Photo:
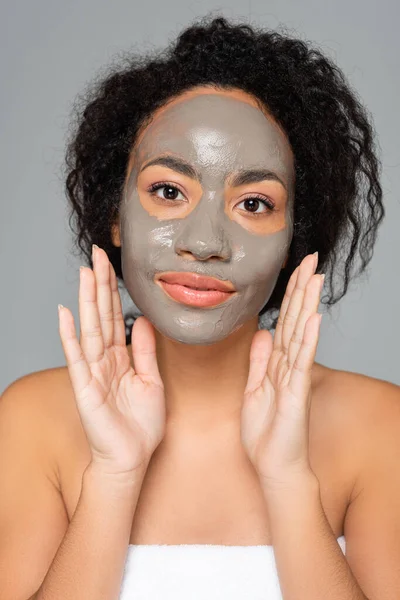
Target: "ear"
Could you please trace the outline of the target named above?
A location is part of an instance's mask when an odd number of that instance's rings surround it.
[[[112,241],[114,246],[119,247],[121,246],[120,233],[119,218],[118,221],[112,225],[111,232]]]

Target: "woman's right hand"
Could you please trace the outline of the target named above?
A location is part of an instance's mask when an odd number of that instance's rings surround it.
[[[132,352],[134,368],[130,365],[130,359],[126,345],[125,328],[115,272],[104,250],[93,247],[93,271],[86,267],[80,268],[79,311],[81,334],[78,342],[72,312],[63,306],[59,311],[59,331],[78,410],[92,453],[92,465],[99,467],[102,472],[114,475],[129,476],[142,468],[146,469],[152,454],[165,435],[166,412],[164,390],[156,359],[156,341],[153,326],[143,315],[135,321],[132,331]]]

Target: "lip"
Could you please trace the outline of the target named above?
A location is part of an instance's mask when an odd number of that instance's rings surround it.
[[[230,281],[226,280],[224,281],[216,278],[199,275],[195,273],[185,272],[165,272],[157,275],[156,279],[163,281],[169,284],[178,284],[178,285],[193,289],[198,288],[198,289],[207,291],[216,290],[223,292],[234,292],[235,289]]]
[[[218,280],[214,278],[205,277],[190,273],[174,272],[168,272],[156,276],[155,281],[171,299],[182,304],[194,307],[201,308],[213,307],[229,300],[232,296],[236,296],[236,290],[230,289],[232,285],[230,282]],[[194,285],[202,287],[208,286],[212,286],[212,289],[200,290],[189,287]],[[218,287],[223,289],[216,289]]]
[[[229,292],[217,290],[212,290],[204,291],[198,290],[178,284],[172,284],[160,279],[156,282],[171,299],[182,304],[193,307],[202,308],[213,307],[227,301],[237,294],[235,292]]]

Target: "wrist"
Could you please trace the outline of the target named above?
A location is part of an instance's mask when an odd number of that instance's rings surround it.
[[[148,466],[148,462],[131,472],[121,473],[112,473],[103,465],[91,462],[84,471],[83,479],[86,484],[98,488],[100,492],[113,495],[124,494],[130,495],[136,491],[142,485]]]
[[[290,477],[291,478],[284,478],[279,482],[272,483],[261,480],[260,481],[265,497],[272,503],[276,501],[280,504],[286,499],[291,502],[304,493],[306,495],[319,492],[320,486],[319,480],[311,470],[309,473],[305,473]]]

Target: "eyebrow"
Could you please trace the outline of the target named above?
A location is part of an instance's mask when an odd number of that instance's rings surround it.
[[[231,184],[234,187],[251,183],[255,183],[267,180],[271,180],[278,181],[287,191],[287,187],[284,182],[275,172],[265,168],[258,168],[254,169],[245,169],[235,172],[232,179]],[[162,165],[201,183],[201,178],[194,168],[189,163],[182,159],[170,155],[168,156],[161,156],[153,159],[146,163],[140,170],[140,172],[153,165]],[[228,178],[224,177],[224,184]]]

